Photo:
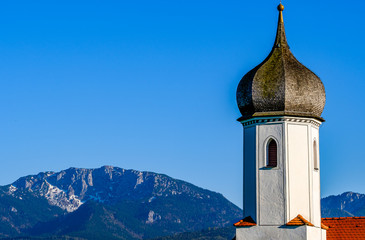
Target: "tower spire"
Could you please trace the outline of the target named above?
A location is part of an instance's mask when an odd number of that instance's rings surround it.
[[[277,5],[278,15],[277,31],[273,46],[269,54],[263,62],[262,62],[243,77],[237,89],[237,102],[242,115],[239,121],[261,116],[275,116],[284,115],[310,117],[314,117],[320,121],[324,121],[321,116],[325,103],[325,90],[322,82],[316,75],[297,60],[291,52],[286,37],[284,25],[283,14],[284,6],[281,4]]]
[[[277,8],[279,12],[279,17],[278,22],[277,33],[275,42],[274,47],[277,48],[283,47],[288,45],[287,43],[286,36],[285,32],[283,15],[284,7],[280,1],[280,3]]]
[[[281,2],[280,0],[280,3],[277,8],[279,12],[279,22],[283,23],[284,22],[283,19],[283,13],[282,13],[284,9],[284,7]]]

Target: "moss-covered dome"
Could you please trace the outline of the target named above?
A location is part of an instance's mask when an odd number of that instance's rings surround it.
[[[299,62],[292,54],[287,43],[286,38],[282,12],[284,8],[281,4],[277,7],[280,12],[277,33],[274,46],[268,57],[260,64],[245,75],[239,83],[237,91],[237,103],[242,116],[240,120],[263,116],[289,116],[312,117],[322,120],[321,115],[323,111],[326,99],[324,86],[319,77]]]

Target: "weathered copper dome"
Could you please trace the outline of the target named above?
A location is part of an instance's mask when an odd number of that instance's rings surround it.
[[[247,73],[241,80],[238,86],[237,93],[237,103],[242,116],[240,120],[263,116],[289,116],[312,117],[324,121],[321,117],[325,104],[326,99],[324,86],[321,80],[311,71],[299,62],[292,54],[287,43],[282,12],[285,8],[281,4],[277,7],[280,13],[276,38],[274,46],[268,57],[259,65]]]

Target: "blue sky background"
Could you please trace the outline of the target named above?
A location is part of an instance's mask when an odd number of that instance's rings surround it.
[[[93,168],[108,165],[163,173],[221,193],[241,207],[242,201],[242,128],[236,120],[240,115],[235,100],[236,87],[244,74],[262,61],[270,52],[276,32],[278,1],[189,1],[26,1],[1,1],[0,11],[0,184],[8,184],[22,176],[49,170],[57,171],[71,167]],[[364,1],[283,1],[285,6],[284,17],[288,40],[295,57],[320,76],[326,87],[327,102],[323,116],[326,120],[321,129],[321,180],[323,196],[350,191],[365,192],[364,176],[365,90],[365,34]]]

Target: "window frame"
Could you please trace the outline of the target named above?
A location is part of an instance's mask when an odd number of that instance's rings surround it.
[[[278,141],[275,138],[271,137],[270,136],[266,142],[265,163],[265,167],[268,168],[273,169],[271,168],[276,168],[278,167],[279,155]],[[271,144],[274,143],[276,147],[276,159],[275,165],[270,165],[270,144]]]

